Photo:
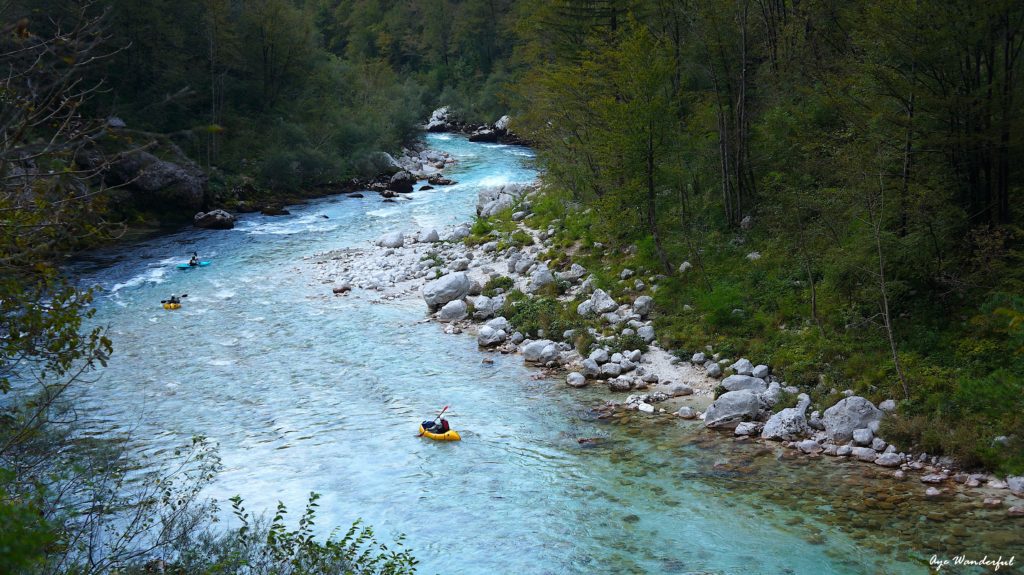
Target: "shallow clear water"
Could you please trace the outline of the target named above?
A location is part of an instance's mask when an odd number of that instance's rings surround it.
[[[460,185],[412,194],[413,200],[387,204],[369,192],[364,199],[330,198],[291,208],[291,217],[245,215],[233,231],[191,230],[96,254],[78,267],[84,282],[104,287],[96,320],[110,327],[116,354],[85,398],[85,415],[100,434],[131,434],[138,452],[154,454],[202,433],[218,443],[225,468],[208,492],[220,500],[240,493],[251,510],[271,509],[280,499],[297,515],[311,490],[323,494],[318,522],[324,533],[362,517],[384,537],[405,532],[424,573],[924,573],[930,553],[996,553],[1020,548],[1021,537],[971,502],[923,503],[921,486],[873,480],[874,467],[831,461],[790,460],[774,449],[723,440],[692,423],[666,418],[655,424],[635,418],[596,419],[587,409],[597,400],[594,391],[568,391],[561,381],[535,379],[519,358],[495,355],[493,365],[484,364],[471,336],[444,336],[437,324],[423,324],[423,304],[373,303],[373,293],[333,297],[329,286],[311,282],[304,257],[333,248],[363,245],[387,231],[434,227],[470,219],[478,186],[535,179],[527,149],[469,143],[457,136],[429,135],[429,145],[456,154],[462,161],[449,173]],[[438,443],[416,438],[417,423],[442,406],[451,404],[461,443]],[[175,270],[194,249],[214,265],[196,270]],[[183,309],[170,313],[160,308],[159,299],[187,292]],[[594,447],[580,447],[577,437],[605,437]]]

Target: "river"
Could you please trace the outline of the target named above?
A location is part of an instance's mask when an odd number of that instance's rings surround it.
[[[882,478],[889,472],[851,462],[792,458],[778,449],[723,439],[695,423],[665,417],[654,423],[635,417],[600,422],[589,413],[596,392],[568,390],[561,380],[534,379],[519,357],[493,355],[494,364],[484,364],[471,336],[445,336],[437,324],[423,322],[423,302],[374,303],[373,294],[331,295],[330,286],[312,282],[308,257],[325,250],[364,245],[387,231],[441,226],[471,219],[479,186],[535,180],[530,151],[520,147],[471,143],[456,135],[427,135],[428,146],[455,154],[460,162],[446,173],[460,184],[413,194],[413,200],[386,203],[370,192],[362,199],[332,197],[289,208],[291,216],[243,215],[233,231],[188,230],[96,253],[76,268],[85,284],[102,286],[96,321],[109,327],[116,354],[81,400],[83,416],[95,434],[129,435],[136,454],[156,456],[200,433],[217,443],[225,466],[207,493],[221,501],[239,493],[250,510],[269,510],[282,500],[296,519],[310,491],[322,493],[317,524],[323,534],[362,518],[384,539],[403,532],[426,574],[697,573],[927,573],[930,554],[996,554],[1022,548],[1020,536],[1003,524],[1005,512],[981,510],[973,501],[924,502],[919,482],[898,483]],[[417,422],[448,404],[463,442],[439,443],[416,438]],[[194,250],[213,265],[183,272],[174,268]],[[182,310],[165,312],[158,300],[187,292]],[[577,437],[607,437],[597,447],[580,447]]]

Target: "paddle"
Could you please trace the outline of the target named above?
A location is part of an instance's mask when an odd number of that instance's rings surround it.
[[[444,407],[441,411],[433,421],[435,422],[448,410],[449,406],[444,406]],[[422,437],[426,431],[424,428],[424,432],[419,433],[417,437]]]

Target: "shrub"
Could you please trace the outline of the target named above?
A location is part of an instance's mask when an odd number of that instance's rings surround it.
[[[557,299],[545,297],[530,298],[515,290],[510,292],[505,304],[504,315],[515,328],[525,334],[536,335],[543,329],[546,338],[560,340],[564,331],[578,328],[581,324],[574,311],[568,309]]]
[[[482,293],[486,296],[493,297],[497,294],[497,290],[500,289],[508,292],[514,285],[514,280],[507,276],[498,276],[488,280],[485,285]]]

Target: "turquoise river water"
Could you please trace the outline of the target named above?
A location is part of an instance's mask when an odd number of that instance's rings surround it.
[[[981,510],[976,497],[925,503],[921,483],[889,481],[885,472],[863,464],[792,457],[777,448],[733,441],[676,418],[593,417],[596,391],[569,391],[560,380],[534,379],[519,357],[494,355],[494,364],[484,364],[471,336],[445,336],[437,324],[421,323],[426,311],[422,303],[374,303],[372,294],[332,297],[329,286],[313,282],[305,256],[335,248],[362,245],[388,231],[440,226],[470,220],[479,186],[533,180],[537,175],[526,148],[469,143],[459,136],[428,135],[428,145],[454,154],[460,161],[449,173],[459,185],[413,194],[411,200],[386,204],[374,193],[360,199],[333,197],[290,208],[291,216],[244,215],[232,231],[187,230],[93,254],[76,268],[85,284],[102,286],[96,320],[109,327],[116,354],[86,395],[83,414],[96,434],[129,436],[138,454],[158,455],[200,433],[217,442],[225,467],[207,493],[221,501],[240,493],[250,510],[269,510],[281,500],[297,515],[311,490],[322,494],[318,524],[324,533],[362,517],[385,539],[403,532],[426,574],[699,573],[927,573],[930,555],[1009,555],[1022,550],[1022,537],[1000,511]],[[417,423],[443,405],[451,405],[463,442],[438,443],[416,438]],[[175,270],[194,249],[214,264],[197,270]],[[182,310],[165,312],[158,300],[187,292]],[[606,437],[596,447],[580,447],[577,437]]]

